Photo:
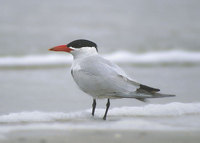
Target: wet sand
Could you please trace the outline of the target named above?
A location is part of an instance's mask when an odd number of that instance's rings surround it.
[[[0,142],[3,143],[61,143],[66,142],[87,143],[101,143],[105,142],[114,143],[146,143],[144,142],[153,143],[161,143],[159,142],[166,143],[199,143],[200,139],[200,131],[152,131],[146,130],[148,131],[126,130],[119,130],[121,131],[113,130],[87,130],[83,129],[85,130],[27,130],[10,132],[3,137],[1,137]]]

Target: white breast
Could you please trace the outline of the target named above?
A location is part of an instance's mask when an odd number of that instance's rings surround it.
[[[75,71],[81,70],[81,66],[78,64],[74,64],[74,66],[72,66],[72,70]]]

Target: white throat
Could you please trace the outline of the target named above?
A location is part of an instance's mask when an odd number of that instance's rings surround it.
[[[69,48],[73,49],[73,51],[69,52],[73,55],[74,59],[78,59],[87,57],[95,55],[99,55],[98,54],[95,47],[84,47],[79,49],[71,47]]]

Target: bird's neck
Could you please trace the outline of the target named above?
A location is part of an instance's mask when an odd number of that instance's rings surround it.
[[[91,49],[87,48],[89,49],[78,50],[80,51],[71,52],[73,56],[74,60],[80,59],[91,56],[98,55],[97,51],[95,50],[97,49],[93,49],[89,48]]]

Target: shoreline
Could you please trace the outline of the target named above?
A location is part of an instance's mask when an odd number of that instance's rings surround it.
[[[0,138],[0,142],[3,143],[19,143],[23,142],[34,143],[46,143],[73,142],[80,143],[89,142],[93,142],[98,143],[107,142],[111,143],[122,142],[133,143],[131,142],[138,143],[146,143],[144,142],[153,143],[159,142],[166,143],[184,143],[182,142],[198,143],[200,139],[200,131],[190,131],[192,130],[186,131],[162,131],[140,130],[107,130],[83,129],[75,130],[77,129],[55,130],[49,130],[45,129],[43,130],[26,130],[12,131],[8,133],[5,134],[5,136]]]

